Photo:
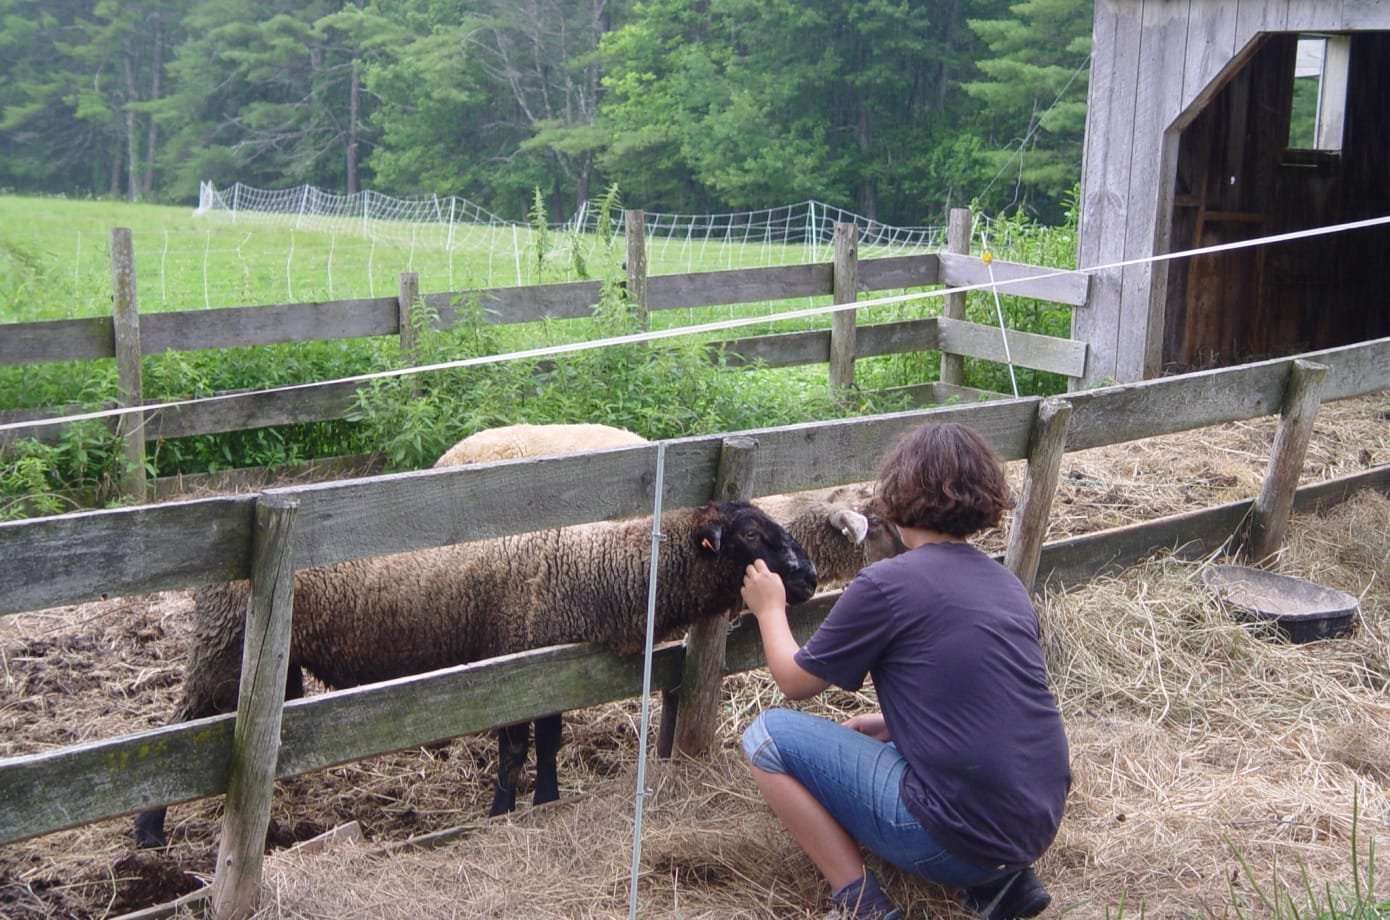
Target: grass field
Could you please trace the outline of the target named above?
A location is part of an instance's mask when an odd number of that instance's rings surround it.
[[[0,197],[0,324],[106,315],[111,307],[108,231],[118,225],[132,229],[139,306],[141,313],[394,295],[399,271],[417,271],[422,292],[596,278],[622,278],[622,238],[524,227],[456,227],[449,247],[442,226],[372,221],[363,233],[293,225],[292,217],[195,215],[188,208],[51,198]],[[434,450],[480,427],[516,421],[603,421],[659,438],[900,408],[871,395],[873,390],[934,380],[940,360],[934,352],[859,361],[855,377],[863,395],[846,403],[827,398],[824,366],[722,373],[718,377],[665,349],[655,354],[572,358],[549,385],[509,372],[477,373],[434,380],[422,399],[405,400],[388,388],[376,392],[362,419],[178,439],[158,445],[150,462],[156,475],[267,465],[385,449],[396,467],[422,465]],[[160,400],[337,378],[400,365],[396,339],[388,337],[158,355],[143,362],[145,399]],[[0,410],[100,404],[115,397],[114,361],[0,367]],[[649,241],[652,274],[798,263],[830,258],[830,247],[692,237]],[[460,329],[434,335],[427,349],[433,361],[588,339],[624,329],[622,317],[610,310],[606,317]],[[106,469],[111,453],[98,431],[59,448],[30,447],[27,485],[17,486],[12,457],[0,471],[0,494],[34,491],[39,466],[49,489],[89,486],[93,472]],[[989,224],[999,256],[1057,267],[1071,264],[1075,231],[1004,222]],[[654,329],[759,315],[829,302],[829,297],[654,312]],[[1005,296],[1009,326],[1066,337],[1071,326],[1069,309]],[[939,299],[865,310],[862,324],[936,315]],[[1008,390],[1006,368],[970,360],[965,383],[985,389]],[[1019,383],[1025,393],[1057,392],[1066,382],[1052,375],[1021,370]],[[827,327],[829,317],[746,327],[739,335]],[[993,299],[972,294],[967,315],[978,322],[995,323]],[[865,247],[860,258],[888,254]]]

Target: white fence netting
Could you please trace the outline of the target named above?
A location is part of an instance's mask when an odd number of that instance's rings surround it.
[[[527,283],[525,265],[529,251],[535,251],[542,231],[527,223],[506,220],[467,200],[456,196],[403,199],[368,190],[344,196],[306,185],[282,190],[259,189],[239,183],[221,189],[206,181],[200,186],[199,214],[221,216],[234,222],[253,221],[278,227],[353,236],[398,246],[491,255],[488,283],[504,283],[500,262],[511,269],[514,284]],[[859,227],[861,257],[871,257],[929,251],[944,245],[944,227],[896,227],[821,202],[808,201],[774,208],[711,214],[646,213],[649,264],[655,273],[778,265],[828,259],[836,222],[853,222]],[[557,266],[556,254],[575,247],[575,236],[596,240],[605,230],[618,238],[624,233],[621,209],[603,215],[601,203],[589,201],[564,223],[550,224],[544,229],[546,253]]]

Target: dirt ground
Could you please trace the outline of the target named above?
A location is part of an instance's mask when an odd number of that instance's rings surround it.
[[[1213,627],[1221,641],[1182,660],[1187,685],[1165,682],[1174,662],[1148,652],[1163,639],[1185,649],[1186,633],[1161,632],[1162,614],[1191,625],[1192,567],[1168,561],[1137,580],[1107,580],[1046,602],[1050,665],[1068,720],[1078,779],[1061,837],[1039,869],[1070,916],[1098,916],[1120,896],[1150,897],[1148,916],[1183,916],[1209,902],[1215,881],[1245,884],[1221,834],[1251,844],[1250,863],[1267,867],[1266,841],[1292,865],[1302,857],[1320,880],[1348,875],[1352,789],[1372,831],[1385,835],[1390,705],[1385,702],[1385,636],[1387,560],[1358,532],[1337,523],[1300,526],[1315,542],[1296,534],[1285,565],[1365,597],[1355,665],[1332,667],[1352,652],[1293,649],[1296,661],[1256,656],[1264,670],[1246,673],[1251,647]],[[490,796],[494,742],[479,736],[358,762],[279,784],[270,839],[278,849],[355,819],[372,846],[470,822],[479,826],[460,846],[383,858],[366,850],[334,850],[328,860],[363,880],[359,900],[329,909],[312,876],[332,877],[307,856],[282,855],[270,864],[281,916],[389,916],[379,900],[402,898],[390,879],[411,879],[444,896],[452,909],[420,899],[415,916],[618,916],[624,914],[636,702],[571,715],[561,765],[564,803],[501,821],[482,822]],[[167,592],[0,618],[0,758],[161,726],[176,705],[191,608],[188,592]],[[723,754],[709,762],[658,767],[644,859],[644,892],[654,916],[818,916],[819,886],[751,795],[732,750],[740,726],[779,696],[763,674],[727,681]],[[221,802],[211,800],[170,809],[170,847],[159,853],[134,849],[125,817],[0,848],[0,918],[107,917],[166,900],[206,882],[215,856]],[[1257,492],[1275,426],[1269,418],[1068,455],[1049,536],[1074,535],[1248,497]],[[1302,478],[1309,483],[1390,462],[1390,394],[1324,406]],[[1276,706],[1281,671],[1311,664],[1328,675],[1302,689],[1297,706]],[[940,893],[893,875],[894,891],[944,917],[952,914]],[[1075,626],[1097,607],[1148,613],[1093,635]],[[866,695],[830,694],[823,705],[838,713],[871,704]],[[1384,506],[1358,506],[1358,522],[1390,531]],[[1199,717],[1186,702],[1196,688],[1220,718]],[[1247,716],[1239,701],[1252,693],[1257,714]],[[1136,669],[1124,683],[1114,680],[1117,667]],[[998,532],[981,543],[1002,548]]]

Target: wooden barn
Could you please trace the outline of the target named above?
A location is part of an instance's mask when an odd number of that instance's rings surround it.
[[[1078,256],[1083,267],[1390,214],[1390,3],[1385,0],[1096,0]],[[1084,385],[1136,380],[1174,371],[1231,364],[1390,335],[1390,313],[1384,286],[1390,264],[1390,227],[1377,227],[1330,236],[1101,272],[1092,281],[1089,307],[1077,311],[1073,335],[1090,346]]]

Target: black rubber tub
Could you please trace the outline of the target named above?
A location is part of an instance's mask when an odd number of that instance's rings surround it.
[[[1293,643],[1303,643],[1347,636],[1353,631],[1359,604],[1357,597],[1299,578],[1267,572],[1257,568],[1237,565],[1212,565],[1203,570],[1202,579],[1232,610],[1238,618],[1246,621],[1271,622]]]

